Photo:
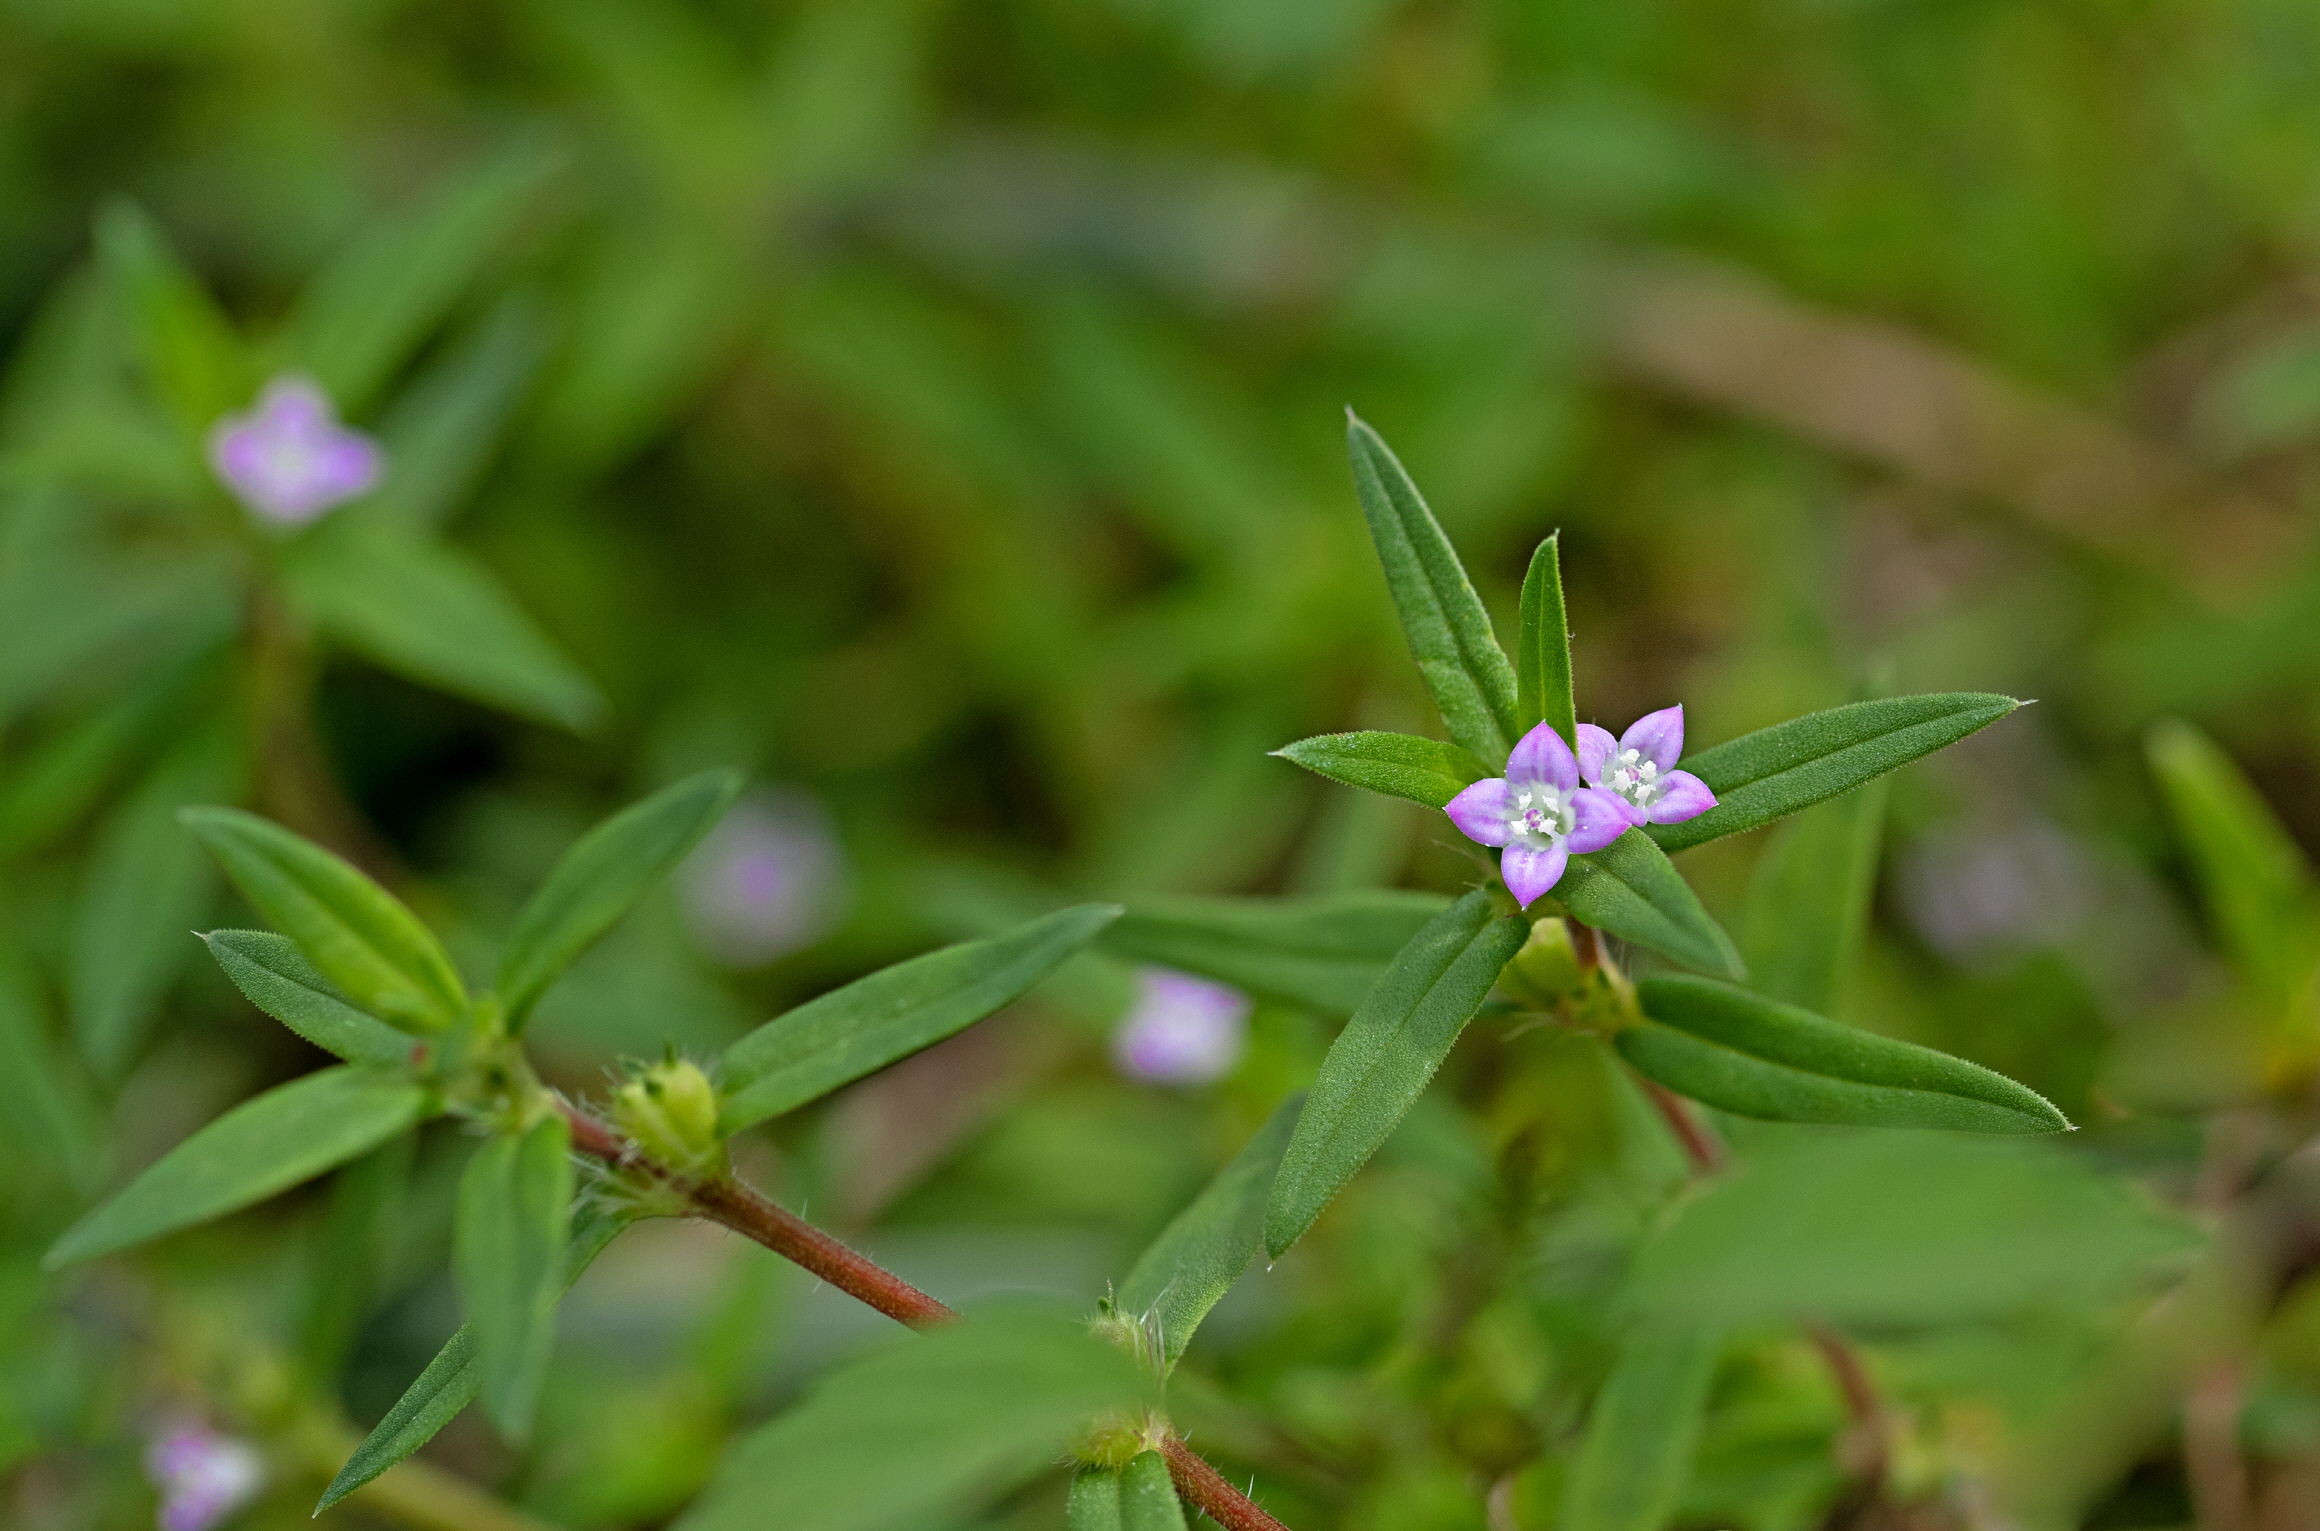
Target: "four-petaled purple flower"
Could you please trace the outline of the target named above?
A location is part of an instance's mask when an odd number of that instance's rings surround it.
[[[375,488],[384,471],[384,455],[373,438],[340,425],[330,397],[313,380],[287,373],[269,382],[251,411],[219,420],[209,433],[209,461],[222,483],[253,513],[264,520],[286,526],[306,525],[334,506]]]
[[[1691,773],[1674,769],[1683,749],[1683,710],[1680,704],[1645,715],[1616,740],[1608,731],[1591,724],[1578,725],[1578,760],[1588,783],[1617,797],[1632,825],[1682,823],[1716,806],[1718,801],[1705,783]]]
[[[1610,791],[1581,786],[1577,760],[1551,725],[1541,723],[1515,745],[1504,777],[1473,782],[1446,805],[1448,816],[1465,836],[1485,846],[1502,847],[1501,872],[1509,891],[1525,907],[1552,889],[1563,875],[1569,854],[1603,850],[1631,825],[1624,802]]]
[[[1123,1075],[1140,1081],[1169,1084],[1203,1084],[1225,1076],[1237,1064],[1245,1046],[1252,1000],[1237,990],[1170,969],[1148,966],[1137,971],[1138,998],[1113,1035],[1114,1060]]]
[[[162,1496],[156,1519],[158,1531],[210,1531],[256,1497],[265,1482],[264,1465],[256,1450],[247,1442],[193,1425],[177,1428],[153,1441],[146,1455],[146,1472]]]

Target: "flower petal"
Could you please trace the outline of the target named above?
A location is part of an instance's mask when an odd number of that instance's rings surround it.
[[[1445,806],[1445,811],[1457,828],[1471,840],[1492,847],[1505,846],[1513,835],[1508,821],[1509,783],[1505,778],[1491,778],[1475,782],[1464,789]]]
[[[1507,780],[1519,785],[1544,783],[1568,792],[1579,785],[1578,765],[1569,747],[1551,725],[1543,722],[1534,728],[1514,747],[1507,766]]]
[[[1638,821],[1631,805],[1614,793],[1590,788],[1575,792],[1572,802],[1574,826],[1562,841],[1572,852],[1583,854],[1604,849]]]
[[[1558,843],[1545,850],[1537,850],[1519,846],[1506,849],[1501,860],[1501,872],[1507,886],[1520,905],[1526,906],[1552,889],[1563,875],[1568,859],[1568,852],[1564,844]]]
[[[1674,768],[1682,753],[1684,736],[1683,709],[1680,704],[1645,715],[1631,725],[1620,740],[1621,749],[1635,749],[1644,760],[1650,761],[1663,774]]]
[[[1600,787],[1613,759],[1619,750],[1618,741],[1608,731],[1593,724],[1583,723],[1577,726],[1577,761],[1588,785]]]
[[[1652,805],[1647,815],[1650,822],[1661,824],[1677,824],[1698,816],[1717,805],[1717,799],[1703,781],[1691,773],[1678,770],[1669,773],[1664,779],[1665,789],[1663,795]]]

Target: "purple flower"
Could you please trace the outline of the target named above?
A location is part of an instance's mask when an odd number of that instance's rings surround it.
[[[210,463],[220,480],[255,516],[283,526],[306,525],[334,506],[373,489],[383,476],[384,457],[377,443],[367,435],[340,426],[330,397],[311,379],[287,373],[269,381],[252,411],[218,420],[208,438]]]
[[[1674,769],[1683,747],[1683,711],[1680,704],[1645,715],[1616,740],[1608,731],[1591,724],[1578,725],[1578,759],[1588,783],[1615,796],[1632,825],[1681,823],[1716,807],[1717,800],[1704,782],[1691,773]]]
[[[1557,885],[1570,855],[1604,849],[1630,826],[1624,802],[1610,792],[1581,786],[1578,767],[1570,749],[1551,726],[1541,723],[1517,744],[1508,762],[1506,777],[1473,782],[1446,805],[1446,812],[1462,834],[1482,845],[1504,848],[1500,864],[1504,881],[1519,903],[1526,906]]]
[[[156,1521],[159,1531],[209,1531],[254,1499],[264,1484],[264,1467],[256,1450],[247,1442],[193,1426],[177,1428],[153,1441],[145,1457],[146,1474],[162,1495]]]
[[[842,854],[825,812],[813,799],[792,791],[762,790],[740,801],[690,856],[679,875],[679,890],[694,936],[711,955],[733,967],[752,967],[808,944],[833,924],[846,899]]]
[[[1120,1071],[1129,1078],[1154,1083],[1201,1084],[1223,1077],[1238,1061],[1244,1047],[1251,1000],[1236,990],[1166,968],[1144,967],[1137,972],[1138,999],[1113,1034],[1113,1056]]]

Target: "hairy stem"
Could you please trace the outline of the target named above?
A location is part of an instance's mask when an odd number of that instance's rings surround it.
[[[927,1328],[957,1319],[957,1312],[730,1175],[683,1187],[692,1215],[714,1221],[766,1247],[854,1298],[912,1328]],[[1287,1531],[1173,1434],[1163,1448],[1179,1495],[1228,1531]],[[620,1167],[653,1170],[631,1145],[609,1127],[567,1104],[575,1149]]]
[[[1163,1451],[1178,1494],[1229,1531],[1287,1531],[1283,1525],[1243,1494],[1180,1437],[1172,1434],[1164,1443]]]

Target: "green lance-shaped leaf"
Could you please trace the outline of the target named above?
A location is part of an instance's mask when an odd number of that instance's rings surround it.
[[[484,1407],[504,1437],[519,1441],[528,1433],[553,1346],[556,1305],[563,1289],[574,1173],[570,1158],[570,1125],[560,1113],[551,1113],[521,1133],[496,1135],[475,1152],[460,1182],[454,1233],[453,1269],[468,1326],[474,1331]]]
[[[468,1004],[464,987],[439,941],[410,910],[346,861],[284,828],[241,810],[205,806],[182,811],[180,820],[205,845],[252,905],[271,925],[294,941],[321,974],[359,1007],[402,1029],[423,1033],[443,1030],[464,1018]]]
[[[1471,782],[1497,774],[1494,769],[1460,746],[1417,736],[1377,731],[1362,731],[1311,737],[1272,752],[1332,781],[1441,809]]]
[[[491,571],[465,551],[432,540],[422,530],[373,512],[337,515],[283,549],[283,574],[293,596],[321,629],[364,657],[420,683],[505,709],[513,714],[577,731],[589,728],[603,715],[604,701],[590,680],[538,628]]]
[[[12,953],[0,946],[0,1116],[10,1124],[13,1140],[22,1144],[32,1156],[55,1164],[77,1185],[87,1187],[99,1172],[105,1128],[91,1091],[70,1062],[51,1043],[39,992]]]
[[[482,1373],[472,1329],[462,1325],[358,1447],[331,1482],[313,1511],[317,1516],[419,1449],[475,1398],[481,1386]],[[563,1286],[568,1289],[631,1219],[626,1213],[591,1200],[575,1211],[564,1263]]]
[[[381,1293],[381,1275],[391,1259],[416,1149],[416,1133],[394,1138],[333,1173],[324,1216],[312,1233],[305,1254],[295,1351],[305,1376],[326,1387],[338,1381],[357,1333]]]
[[[1540,722],[1551,724],[1567,745],[1577,748],[1576,724],[1568,626],[1559,567],[1559,532],[1546,538],[1535,551],[1521,591],[1517,673],[1517,728],[1521,733]]]
[[[1732,978],[1744,977],[1746,971],[1730,938],[1701,904],[1693,890],[1660,849],[1641,830],[1629,829],[1602,851],[1572,857],[1553,894],[1573,916],[1616,937],[1641,945],[1686,967]]]
[[[1647,978],[1636,987],[1647,1022],[1617,1033],[1617,1049],[1644,1074],[1677,1092],[1737,1114],[1771,1120],[2021,1134],[2069,1131],[2068,1119],[2040,1095],[2003,1075],[1929,1048],[1861,1031],[1735,986],[1687,975]]]
[[[331,392],[343,410],[359,413],[379,387],[428,336],[504,238],[554,160],[543,144],[527,140],[446,181],[413,209],[386,216],[358,233],[309,283],[291,320],[291,353]]]
[[[1453,740],[1485,761],[1504,761],[1518,737],[1517,676],[1495,638],[1490,618],[1449,541],[1399,461],[1373,429],[1348,412],[1348,442],[1357,493],[1414,660]]]
[[[1184,1531],[1187,1524],[1163,1454],[1148,1450],[1135,1455],[1120,1473],[1120,1531]]]
[[[1962,739],[2020,707],[2013,698],[1983,693],[1938,693],[1862,701],[1803,716],[1720,744],[1682,760],[1718,797],[1718,806],[1682,824],[1648,826],[1646,833],[1670,853],[1762,825],[1839,794]]]
[[[430,1091],[399,1074],[368,1067],[334,1066],[281,1086],[243,1103],[193,1134],[68,1230],[50,1250],[43,1264],[51,1268],[119,1250],[241,1209],[353,1159],[422,1121],[435,1107]]]
[[[511,1032],[519,1031],[535,1003],[584,950],[623,916],[675,867],[727,810],[742,785],[737,771],[713,770],[693,775],[623,810],[592,829],[567,852],[520,915],[500,966],[496,987]]]
[[[1834,1008],[1865,937],[1870,914],[1888,784],[1877,780],[1856,792],[1804,811],[1776,831],[1752,874],[1744,942],[1751,988],[1776,999],[1824,1013]]]
[[[1401,1121],[1490,993],[1500,971],[1527,939],[1529,924],[1520,917],[1498,916],[1490,893],[1478,890],[1461,898],[1429,923],[1393,961],[1332,1044],[1304,1105],[1269,1196],[1264,1227],[1266,1249],[1277,1257],[1299,1238]]]
[[[1700,1328],[1660,1325],[1631,1336],[1591,1409],[1584,1439],[1565,1486],[1559,1527],[1564,1531],[1661,1531],[1674,1513],[1690,1473],[1720,1344],[1718,1335]]]
[[[118,1077],[132,1059],[168,988],[191,951],[184,932],[205,914],[216,892],[216,873],[201,848],[176,820],[180,808],[236,793],[241,772],[236,746],[217,731],[204,728],[173,747],[100,828],[75,913],[71,958],[72,1025],[81,1050],[101,1077]]]
[[[96,241],[100,264],[121,299],[142,365],[156,392],[188,433],[203,431],[218,417],[245,404],[252,384],[243,343],[213,298],[179,260],[149,216],[133,204],[118,201],[106,207],[97,220]]]
[[[992,939],[955,945],[884,969],[798,1007],[758,1028],[729,1048],[717,1070],[721,1094],[720,1129],[727,1134],[795,1108],[954,1034],[1019,998],[1120,916],[1120,906],[1090,904],[1059,911]]]
[[[533,294],[519,293],[501,301],[473,331],[452,344],[402,392],[380,420],[378,433],[392,472],[369,498],[371,514],[419,527],[440,527],[455,511],[484,470],[549,347],[550,336],[544,303]]]
[[[1173,1368],[1200,1322],[1236,1281],[1263,1246],[1265,1209],[1278,1168],[1298,1119],[1303,1096],[1288,1098],[1244,1148],[1168,1226],[1137,1260],[1114,1295],[1116,1309],[1143,1322],[1159,1339],[1165,1364]]]
[[[1806,1320],[1885,1327],[1971,1324],[2037,1308],[2057,1312],[2098,1312],[2135,1287],[2165,1279],[2205,1238],[2190,1219],[2157,1206],[2130,1178],[2041,1140],[1856,1129],[1827,1129],[1772,1137],[1682,1206],[1636,1254],[1618,1301],[1641,1322],[1750,1328]]]
[[[2178,719],[2155,724],[2146,738],[2147,757],[2175,827],[2188,850],[2220,943],[2248,976],[2276,990],[2291,990],[2312,975],[2315,923],[2311,900],[2312,873],[2299,847],[2229,757],[2206,734]]]
[[[1136,1407],[1146,1386],[1134,1360],[1061,1315],[1007,1309],[984,1313],[878,1350],[825,1379],[801,1402],[732,1449],[712,1486],[677,1524],[678,1531],[901,1531],[938,1524],[1031,1477],[1052,1461],[1070,1434],[1104,1411]]]
[[[1075,1473],[1068,1491],[1066,1508],[1067,1531],[1123,1531],[1121,1499],[1121,1474],[1115,1469],[1086,1467]]]
[[[1403,891],[1365,890],[1338,894],[1285,898],[1157,897],[1138,900],[1100,942],[1109,955],[1179,969],[1263,996],[1333,1014],[1351,1014],[1393,958],[1450,901],[1438,894]]]
[[[409,1063],[414,1046],[411,1036],[352,1006],[306,958],[289,938],[268,931],[222,930],[200,936],[214,960],[251,1003],[311,1043],[351,1063],[368,1063],[391,1067]]]

